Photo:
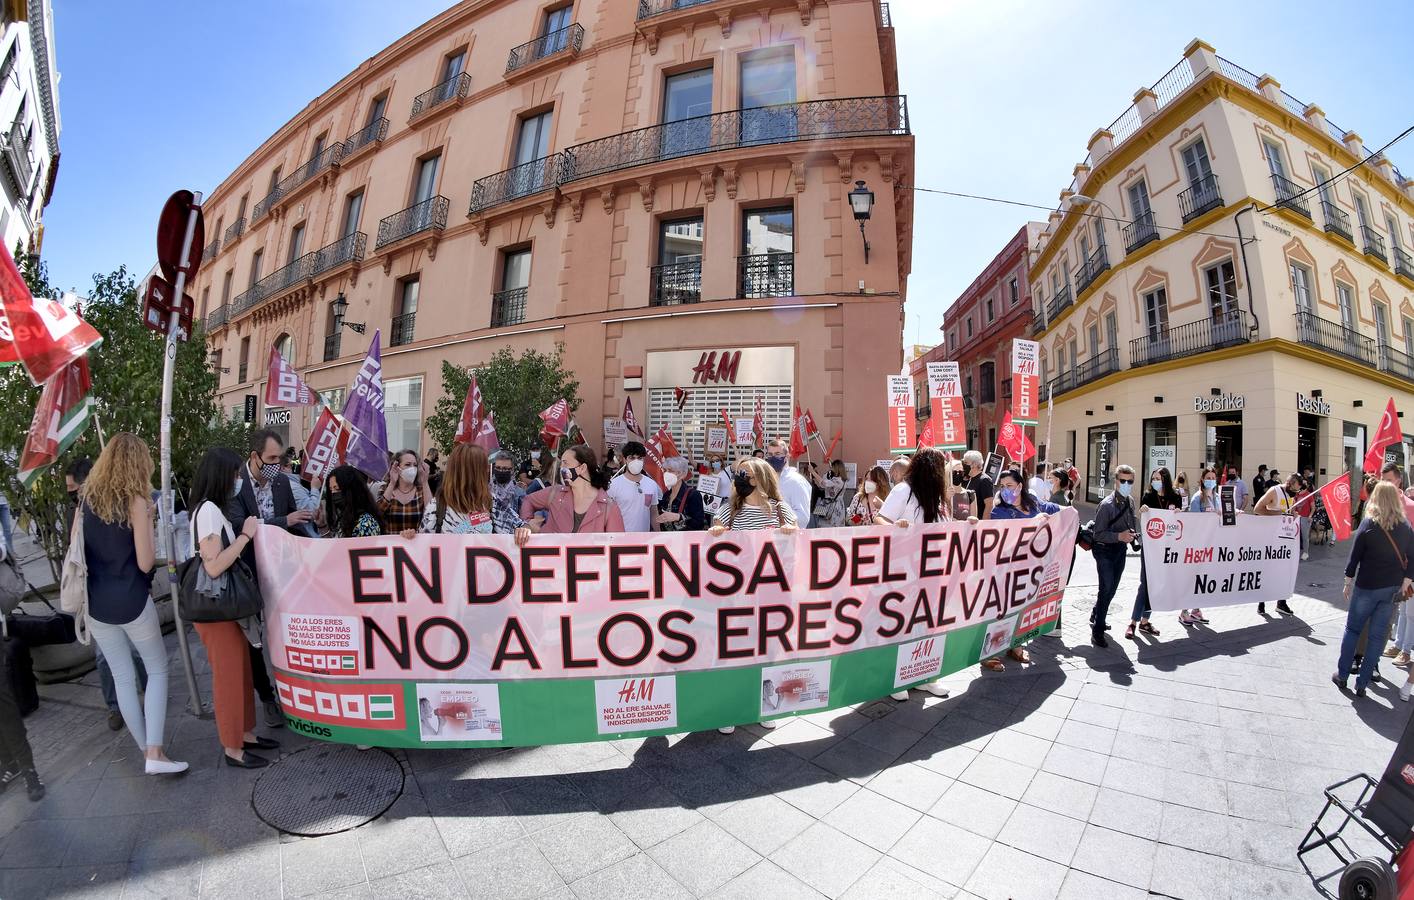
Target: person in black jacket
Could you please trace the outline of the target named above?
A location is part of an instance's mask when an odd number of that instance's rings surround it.
[[[1356,676],[1355,695],[1363,698],[1384,644],[1395,603],[1407,596],[1414,581],[1414,533],[1405,517],[1403,499],[1397,486],[1382,481],[1375,486],[1366,505],[1365,516],[1353,541],[1345,573],[1344,592],[1349,608],[1337,669],[1331,679],[1343,692],[1353,667],[1356,646],[1362,630],[1368,622],[1371,645],[1367,649]],[[1410,684],[1401,688],[1401,698],[1408,701]]]
[[[1094,521],[1093,551],[1096,562],[1099,586],[1097,601],[1091,617],[1092,644],[1102,648],[1108,646],[1104,633],[1108,628],[1106,618],[1109,606],[1116,592],[1125,567],[1128,548],[1136,536],[1138,527],[1135,508],[1131,496],[1136,478],[1133,468],[1127,465],[1118,465],[1114,478],[1115,490],[1099,503]]]
[[[304,536],[299,526],[312,520],[315,512],[297,509],[291,485],[280,468],[283,458],[283,442],[278,433],[267,428],[251,432],[247,460],[241,471],[240,486],[224,505],[223,513],[237,534],[241,533],[247,518],[256,516],[265,524],[280,527]],[[252,645],[250,649],[253,685],[262,703],[267,727],[282,727],[284,720],[268,675],[261,649]],[[253,545],[248,543],[242,556],[254,573],[256,567]]]
[[[1170,472],[1166,467],[1159,467],[1151,473],[1150,482],[1141,499],[1140,513],[1148,510],[1181,511],[1183,507],[1183,500],[1174,487]],[[1131,621],[1125,633],[1126,639],[1134,640],[1136,630],[1157,637],[1160,631],[1150,623],[1151,608],[1148,595],[1147,578],[1143,554],[1141,550],[1141,577]]]

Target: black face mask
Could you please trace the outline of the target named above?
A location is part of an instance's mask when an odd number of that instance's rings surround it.
[[[77,490],[67,491],[68,501],[71,505],[77,505],[79,497],[79,491]]]
[[[954,470],[952,473],[952,482],[955,487],[961,487],[964,483],[964,474],[959,470]]]
[[[743,474],[737,474],[734,478],[734,485],[737,495],[744,498],[750,495],[754,490],[754,486],[747,475]]]
[[[495,482],[504,485],[510,483],[511,480],[514,474],[512,471],[503,471],[497,470],[493,472]]]

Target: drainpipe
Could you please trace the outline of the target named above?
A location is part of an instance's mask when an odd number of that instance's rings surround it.
[[[1241,253],[1249,305],[1249,310],[1253,319],[1253,325],[1251,330],[1255,338],[1259,331],[1260,321],[1255,311],[1255,306],[1246,249],[1248,239],[1244,236],[1240,221],[1241,212],[1256,210],[1256,205],[1252,204],[1237,212],[1234,217],[1234,222],[1239,240],[1239,245]]]

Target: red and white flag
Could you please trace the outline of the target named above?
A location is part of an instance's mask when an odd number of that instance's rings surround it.
[[[22,363],[36,386],[47,385],[54,376],[101,342],[102,336],[75,311],[52,299],[32,297],[8,250],[0,246],[0,366]]]
[[[557,437],[568,434],[571,418],[569,406],[566,400],[560,399],[538,415],[543,421],[542,435]]]
[[[80,357],[46,382],[35,411],[18,466],[18,479],[24,487],[30,488],[42,469],[52,464],[79,436],[91,418],[93,403],[90,395],[91,381],[86,357]]]
[[[804,440],[808,442],[812,440],[820,440],[820,432],[818,427],[809,408],[806,408],[801,419]]]
[[[1350,473],[1346,472],[1320,489],[1319,493],[1329,522],[1337,540],[1348,539],[1352,531]]]
[[[482,424],[489,412],[485,406],[476,376],[472,375],[461,415],[454,437],[454,443],[475,443],[477,436],[481,433]]]
[[[500,449],[499,438],[494,423],[494,412],[487,410],[471,439],[470,443],[483,448],[489,453]]]
[[[804,417],[797,405],[790,436],[789,453],[792,460],[806,454]]]
[[[290,364],[279,352],[277,347],[272,346],[270,354],[267,383],[264,398],[266,406],[276,406],[283,407],[320,405],[321,401],[318,396],[302,379]]]
[[[326,478],[332,469],[343,464],[352,435],[351,431],[345,427],[331,409],[326,406],[321,411],[305,447],[305,459],[302,472],[312,478]]]
[[[933,419],[930,417],[926,423],[919,438],[918,445],[921,448],[929,448],[934,446],[934,430]]]
[[[674,441],[664,425],[659,430],[645,442],[646,456],[644,462],[644,470],[665,492],[668,488],[664,482],[664,460],[679,455]]]
[[[825,460],[828,462],[835,458],[835,452],[842,438],[842,429],[838,429],[825,455]]]
[[[674,389],[674,399],[676,408],[678,412],[682,411],[691,392],[676,386]]]
[[[1010,410],[1005,415],[998,434],[998,445],[1005,449],[1010,459],[1020,464],[1024,464],[1028,460],[1035,455],[1035,448],[1025,434],[1024,427],[1013,421]]]
[[[1363,469],[1365,473],[1378,475],[1383,467],[1387,448],[1399,444],[1402,440],[1397,410],[1391,397],[1383,414],[1379,426],[1364,460]]]
[[[641,439],[643,437],[643,433],[639,425],[631,403],[631,398],[626,398],[622,419],[627,430]]]

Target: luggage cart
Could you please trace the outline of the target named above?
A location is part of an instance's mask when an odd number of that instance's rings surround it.
[[[1298,858],[1320,847],[1327,847],[1345,867],[1340,876],[1337,898],[1341,900],[1394,900],[1411,896],[1407,893],[1414,878],[1414,866],[1410,865],[1410,825],[1403,824],[1401,835],[1391,834],[1391,816],[1397,817],[1396,810],[1376,795],[1377,781],[1367,774],[1361,773],[1324,789],[1325,804],[1298,847]],[[1389,853],[1389,858],[1348,856],[1341,848],[1350,849],[1341,834],[1354,822]],[[1333,810],[1339,825],[1331,832],[1322,823]],[[1349,799],[1355,784],[1361,785],[1353,799]]]

